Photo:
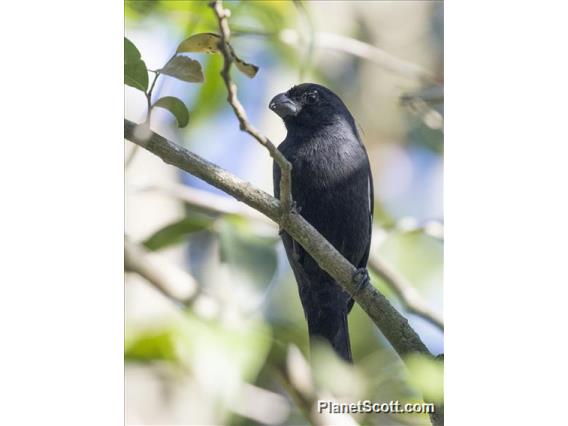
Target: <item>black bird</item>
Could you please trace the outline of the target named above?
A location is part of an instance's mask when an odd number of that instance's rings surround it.
[[[341,99],[329,89],[317,84],[307,83],[292,87],[288,92],[276,95],[270,102],[269,107],[282,118],[287,130],[287,136],[278,148],[292,164],[292,194],[297,211],[362,273],[361,284],[367,280],[366,267],[370,249],[373,208],[373,184],[368,156],[360,137],[353,117]],[[348,329],[347,315],[355,302],[346,291],[318,266],[314,259],[295,241],[283,231],[281,237],[291,266],[296,278],[311,340],[318,337],[327,340],[338,354],[346,360],[352,361]],[[280,169],[274,162],[273,171],[274,195],[279,198]]]

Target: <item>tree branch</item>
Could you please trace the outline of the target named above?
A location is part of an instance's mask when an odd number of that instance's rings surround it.
[[[372,45],[353,38],[337,34],[324,32],[317,32],[315,35],[315,47],[339,51],[373,62],[385,70],[413,79],[419,80],[423,82],[435,82],[435,78],[432,73],[420,66],[405,60],[398,58],[391,54],[379,48]],[[286,44],[296,47],[300,41],[300,37],[296,30],[289,29],[285,29],[278,34],[279,39]]]
[[[187,306],[192,303],[198,294],[198,286],[192,276],[183,271],[179,270],[171,265],[168,271],[163,262],[158,262],[142,247],[125,237],[124,254],[124,258],[125,270],[136,273],[142,277],[159,292],[178,306],[183,307]],[[183,277],[183,283],[185,287],[183,296],[174,290],[171,285],[172,273],[176,273],[177,277]]]
[[[260,212],[275,222],[295,240],[315,259],[319,266],[334,278],[354,299],[374,322],[401,357],[414,353],[431,354],[415,331],[410,327],[407,320],[391,305],[389,301],[372,286],[368,285],[356,292],[357,284],[352,280],[357,269],[346,259],[311,225],[297,213],[292,210],[289,214],[281,215],[280,201],[227,171],[169,140],[151,131],[149,135],[138,135],[136,131],[137,124],[125,119],[124,122],[125,138],[153,153],[169,164],[188,172],[223,191]]]
[[[266,148],[271,156],[280,168],[281,172],[280,189],[280,201],[283,215],[290,211],[292,206],[291,183],[291,170],[292,166],[284,156],[269,139],[258,131],[248,120],[246,112],[244,108],[238,99],[237,94],[237,88],[230,75],[230,71],[234,56],[231,47],[228,43],[230,36],[230,29],[228,24],[229,10],[224,9],[221,1],[217,0],[211,3],[211,6],[214,11],[218,21],[221,40],[220,39],[219,47],[224,59],[223,67],[221,72],[221,76],[225,84],[228,94],[227,101],[231,106],[240,124],[240,129],[250,135]]]
[[[322,49],[336,50],[374,63],[385,70],[407,78],[432,83],[439,83],[436,79],[432,72],[414,63],[397,57],[378,47],[354,38],[338,34],[323,32],[314,32],[314,47]],[[296,29],[286,28],[279,32],[273,31],[260,31],[256,29],[246,28],[239,28],[235,31],[235,36],[251,35],[256,36],[276,38],[281,42],[295,48],[301,45],[301,36]]]
[[[124,167],[126,169],[129,167],[136,155],[137,151],[139,147],[135,145],[132,148],[128,154],[125,160]]]
[[[232,199],[205,190],[199,189],[178,183],[159,183],[161,184],[137,185],[132,185],[128,187],[135,191],[156,191],[175,198],[180,201],[207,213],[217,215],[221,214],[236,215],[268,225],[275,226],[274,222],[250,207],[236,202]]]
[[[435,312],[429,308],[420,295],[412,285],[399,274],[395,271],[378,256],[372,253],[369,259],[369,268],[382,278],[389,287],[393,290],[408,312],[412,313],[423,318],[442,330],[444,330],[444,326],[442,318]]]

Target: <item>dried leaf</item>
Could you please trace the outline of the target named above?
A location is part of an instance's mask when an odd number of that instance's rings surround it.
[[[259,69],[259,67],[255,65],[246,62],[242,60],[235,55],[233,54],[234,56],[235,64],[238,69],[249,78],[254,78],[257,73]]]
[[[188,52],[220,53],[219,45],[221,38],[218,34],[210,33],[200,33],[191,36],[178,45],[177,53]],[[248,77],[253,78],[257,74],[259,67],[244,61],[236,55],[232,46],[228,42],[229,50],[235,62],[237,69]]]

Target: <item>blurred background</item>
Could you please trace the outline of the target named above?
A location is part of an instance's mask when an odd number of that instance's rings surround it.
[[[315,416],[313,404],[318,398],[350,403],[357,400],[421,402],[423,395],[434,400],[442,399],[443,375],[438,365],[418,357],[405,366],[365,313],[356,304],[348,318],[355,366],[345,365],[323,346],[309,354],[307,332],[295,282],[279,240],[276,226],[259,214],[198,179],[163,163],[160,159],[126,141],[126,213],[125,226],[128,269],[125,286],[125,332],[126,424],[270,424],[281,425],[326,424],[429,425],[427,414],[371,414]],[[433,354],[443,353],[442,308],[443,226],[443,3],[435,1],[224,1],[231,12],[232,45],[241,58],[261,68],[252,80],[233,69],[232,74],[251,122],[276,143],[284,139],[285,130],[280,118],[267,109],[269,99],[303,81],[317,82],[330,88],[343,99],[357,121],[371,160],[375,189],[375,220],[371,266],[372,283],[405,315]],[[194,53],[186,55],[201,62],[206,81],[193,84],[162,75],[157,81],[152,98],[171,95],[182,99],[191,113],[188,126],[179,130],[173,116],[159,107],[152,113],[152,129],[272,194],[272,163],[266,151],[240,129],[226,98],[226,90],[219,76],[223,58],[216,54]],[[159,69],[169,60],[182,40],[195,33],[217,32],[217,21],[207,1],[125,1],[125,36],[137,46],[149,70]],[[125,85],[125,118],[141,123],[147,114],[144,93]],[[423,308],[418,314],[401,296]],[[388,269],[391,279],[376,271]]]

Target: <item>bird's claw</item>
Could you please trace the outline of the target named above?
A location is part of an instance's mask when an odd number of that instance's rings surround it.
[[[292,206],[291,204],[290,212],[293,213],[300,214],[302,207],[298,205],[296,201],[292,201]]]
[[[287,213],[283,214],[285,215],[290,214],[300,214],[302,207],[297,204],[296,201],[292,201],[291,205]],[[279,236],[283,236],[282,235],[285,231],[284,229],[280,227],[278,232]]]
[[[370,284],[370,279],[368,271],[366,268],[358,268],[353,275],[352,279],[356,286],[355,287],[355,294],[356,294],[363,290],[366,286]]]

